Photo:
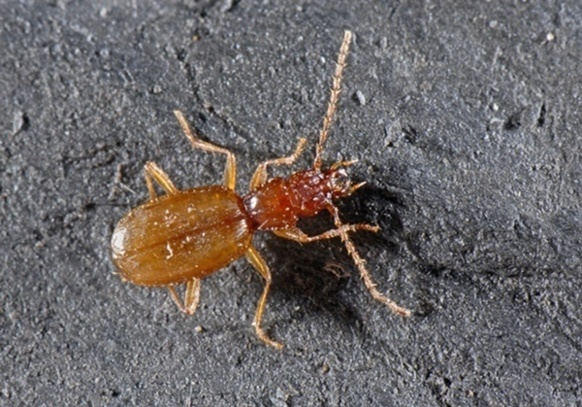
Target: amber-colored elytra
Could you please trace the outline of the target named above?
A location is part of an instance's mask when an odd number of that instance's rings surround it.
[[[352,185],[345,169],[356,161],[339,161],[327,169],[322,169],[322,155],[339,98],[342,77],[352,36],[351,31],[346,31],[339,53],[330,98],[317,145],[313,168],[295,172],[286,178],[268,178],[267,166],[292,165],[303,151],[307,139],[300,139],[294,153],[290,156],[266,161],[257,166],[250,183],[250,192],[242,198],[235,193],[236,173],[236,160],[233,152],[197,138],[180,111],[174,112],[185,134],[194,148],[226,155],[227,160],[224,175],[224,186],[207,186],[181,191],[177,189],[164,171],[151,161],[145,165],[145,176],[150,197],[148,202],[132,210],[117,224],[112,237],[112,258],[123,279],[139,285],[167,287],[174,302],[185,313],[194,314],[199,301],[201,279],[214,273],[244,255],[265,280],[265,285],[257,307],[253,323],[257,336],[268,345],[281,349],[284,345],[269,338],[261,326],[262,318],[271,283],[271,273],[267,264],[252,243],[254,231],[269,230],[281,237],[303,243],[340,237],[358,269],[365,285],[375,299],[387,305],[392,312],[402,316],[409,316],[410,312],[379,292],[348,233],[360,230],[377,232],[379,227],[366,224],[344,224],[333,201],[351,194],[364,184]],[[315,236],[308,236],[295,225],[299,218],[312,216],[325,209],[333,216],[335,228]],[[184,298],[180,299],[174,287],[186,283]],[[154,181],[165,191],[165,195],[157,196],[154,187]]]

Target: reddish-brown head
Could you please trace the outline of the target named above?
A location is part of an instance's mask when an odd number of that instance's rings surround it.
[[[344,167],[352,162],[341,162],[325,170],[314,168],[296,172],[287,178],[272,178],[260,187],[243,197],[243,202],[255,228],[261,230],[279,229],[283,228],[294,227],[299,218],[313,216],[325,209],[330,209],[334,200],[351,194],[364,183],[353,185]]]
[[[288,183],[290,202],[299,217],[306,217],[313,216],[322,210],[329,208],[332,204],[333,200],[350,195],[364,183],[353,185],[349,177],[345,168],[340,168],[351,164],[353,162],[340,162],[328,169],[323,171],[317,168],[301,171],[294,174],[288,179]]]

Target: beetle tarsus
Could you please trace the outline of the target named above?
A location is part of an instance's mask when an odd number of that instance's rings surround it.
[[[172,299],[178,308],[184,313],[188,315],[193,315],[195,312],[199,303],[200,295],[200,286],[201,280],[197,278],[193,278],[193,279],[187,282],[183,300],[181,300],[174,286],[168,286],[169,293]]]

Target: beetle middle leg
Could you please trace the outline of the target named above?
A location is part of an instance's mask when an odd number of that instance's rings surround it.
[[[265,343],[278,349],[282,349],[284,345],[269,338],[262,328],[261,325],[262,318],[272,279],[269,268],[265,261],[256,249],[251,245],[246,254],[246,258],[261,275],[265,280],[265,285],[261,296],[258,303],[253,323],[257,336]]]
[[[233,190],[235,189],[236,181],[236,159],[234,153],[227,149],[215,145],[209,142],[204,141],[194,135],[192,130],[181,111],[175,110],[174,113],[187,138],[188,138],[194,148],[200,149],[208,152],[226,154],[227,160],[224,172],[224,184],[228,189]]]
[[[302,152],[304,148],[307,141],[306,138],[300,138],[293,154],[289,156],[273,159],[268,160],[258,165],[251,179],[250,184],[250,191],[253,191],[265,184],[268,178],[267,169],[267,165],[290,165],[294,163],[298,158]]]
[[[196,310],[199,303],[200,295],[200,282],[201,280],[197,278],[193,278],[193,279],[187,282],[183,300],[181,300],[174,286],[168,286],[169,293],[172,299],[179,309],[183,312],[190,315],[194,314]]]
[[[147,162],[144,167],[146,181],[148,190],[151,198],[154,199],[157,195],[154,188],[153,181],[155,181],[165,192],[169,194],[173,194],[178,191],[168,176],[156,163],[152,162]]]

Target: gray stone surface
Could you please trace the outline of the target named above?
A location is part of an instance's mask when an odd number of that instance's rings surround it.
[[[0,2],[0,405],[387,406],[575,406],[582,399],[581,190],[582,7],[578,1],[516,2],[369,2],[357,5],[350,1],[305,2],[279,1]],[[179,314],[164,290],[136,287],[119,281],[108,256],[112,227],[127,210],[148,198],[141,167],[148,160],[156,160],[181,188],[220,182],[223,159],[191,150],[173,118],[172,109],[181,108],[206,138],[235,151],[239,160],[239,192],[245,191],[254,166],[262,160],[289,153],[300,135],[315,140],[325,107],[336,53],[345,28],[355,32],[339,113],[327,151],[327,159],[358,158],[351,174],[369,185],[340,205],[346,220],[375,222],[383,228],[378,237],[363,233],[355,239],[382,291],[418,312],[406,322],[394,316],[368,296],[339,241],[303,246],[266,234],[256,240],[274,273],[274,287],[264,321],[272,336],[287,344],[281,353],[265,347],[255,336],[250,325],[262,282],[242,260],[203,282],[201,307],[193,318]],[[312,233],[330,225],[325,216],[303,224]],[[332,268],[342,276],[323,271]]]

